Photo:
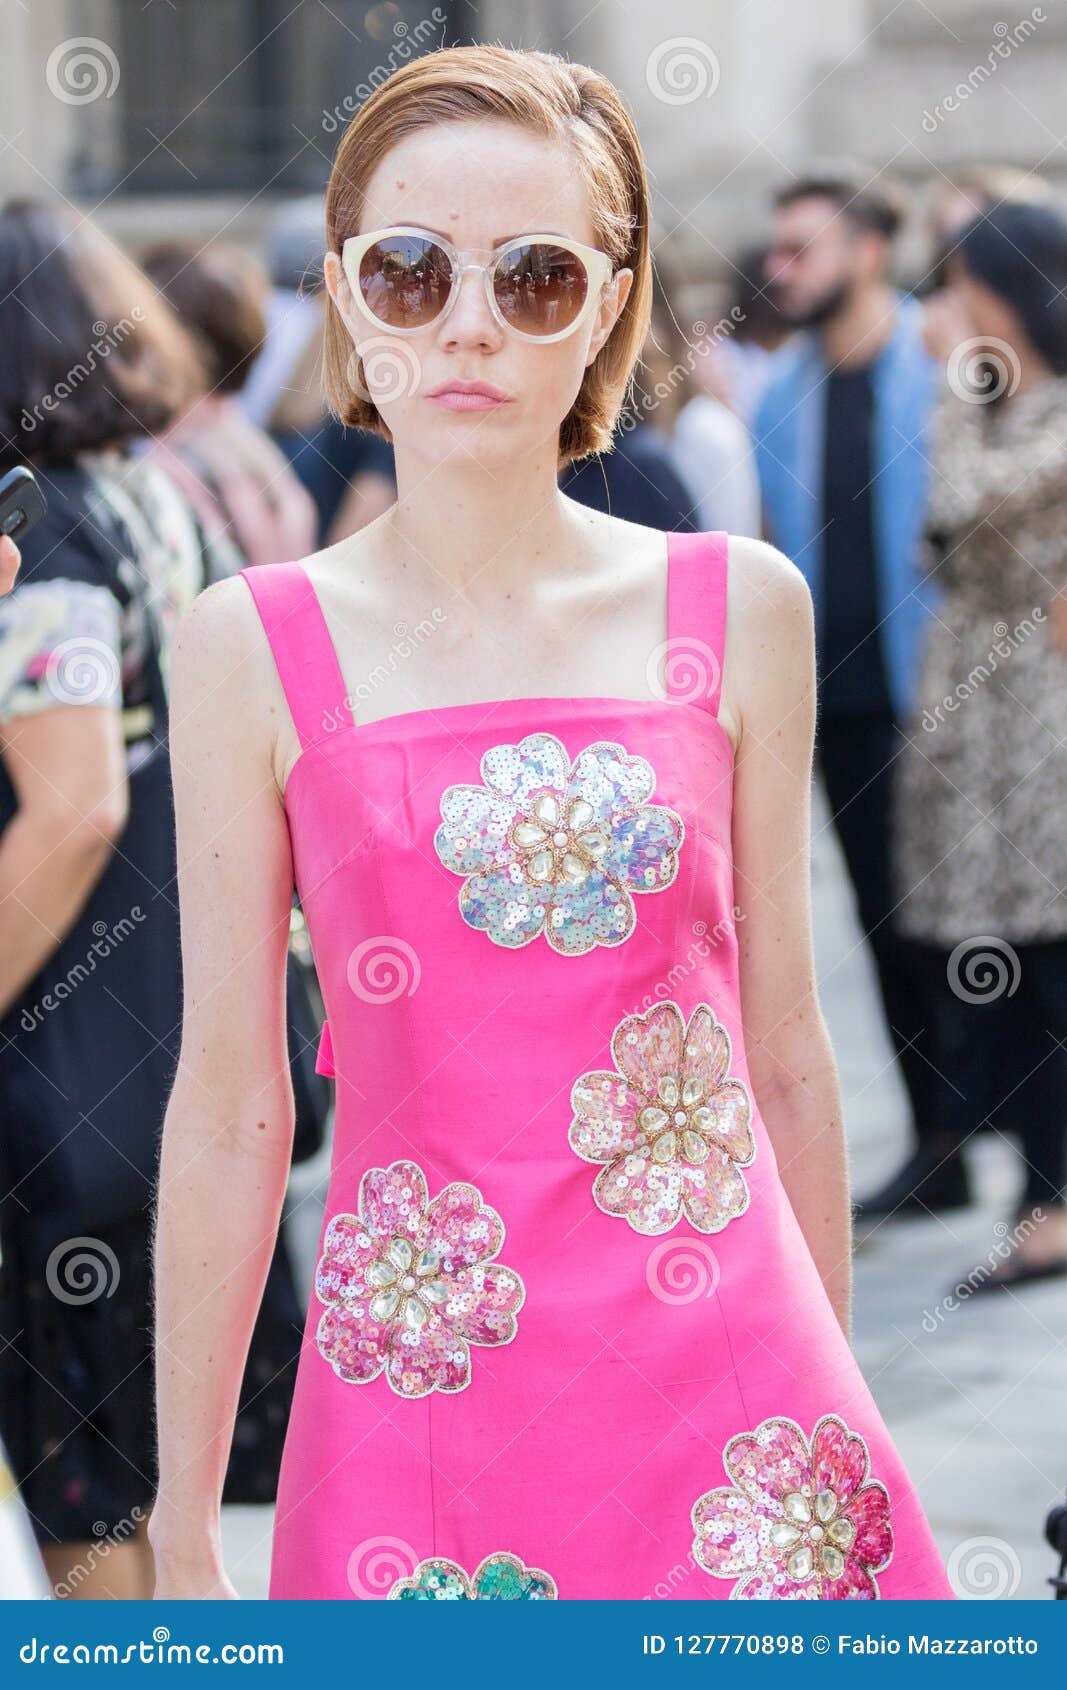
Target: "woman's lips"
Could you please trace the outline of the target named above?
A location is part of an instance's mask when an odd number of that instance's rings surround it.
[[[457,382],[444,385],[426,395],[431,401],[451,411],[457,412],[490,410],[511,403],[510,396],[487,384]]]

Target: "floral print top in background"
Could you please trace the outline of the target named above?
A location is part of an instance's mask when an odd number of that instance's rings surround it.
[[[155,642],[166,674],[166,652],[175,622],[205,582],[199,530],[183,498],[158,468],[137,458],[112,453],[88,455],[70,466],[37,471],[49,508],[22,543],[23,563],[14,591],[0,602],[0,721],[68,704],[107,704],[125,709],[128,744],[151,734],[152,724],[145,712],[148,690],[145,672],[152,642],[149,618],[155,621]]]

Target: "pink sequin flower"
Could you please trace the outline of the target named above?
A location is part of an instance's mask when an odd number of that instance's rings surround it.
[[[495,1261],[506,1235],[500,1218],[472,1185],[454,1181],[429,1202],[426,1178],[416,1163],[404,1160],[365,1172],[360,1185],[359,1213],[334,1215],[327,1227],[315,1283],[316,1295],[326,1306],[316,1333],[318,1347],[342,1380],[365,1385],[384,1373],[390,1387],[403,1398],[421,1398],[436,1390],[450,1394],[466,1388],[471,1378],[470,1345],[501,1346],[513,1341],[525,1292],[520,1275]]]
[[[556,735],[538,731],[515,745],[503,743],[486,751],[479,766],[484,785],[452,785],[441,798],[442,821],[433,844],[446,869],[466,877],[458,898],[463,919],[504,948],[524,947],[543,933],[554,951],[569,956],[585,954],[597,946],[618,946],[633,933],[636,922],[633,894],[660,892],[674,881],[684,828],[681,818],[666,806],[649,803],[656,781],[649,763],[615,743],[594,742],[572,760]]]
[[[750,1195],[742,1169],[755,1159],[751,1101],[743,1083],[730,1077],[731,1047],[729,1036],[708,1004],[698,1004],[687,1025],[677,1004],[666,1001],[645,1014],[624,1018],[611,1038],[615,1070],[584,1073],[573,1086],[570,1145],[583,1160],[604,1164],[592,1187],[597,1206],[608,1215],[625,1217],[634,1231],[653,1236],[671,1230],[684,1215],[702,1233],[716,1233],[747,1210]]]
[[[889,1496],[883,1484],[871,1478],[867,1443],[833,1413],[819,1419],[809,1442],[794,1420],[769,1418],[755,1430],[732,1438],[723,1452],[723,1464],[734,1485],[712,1490],[698,1500],[692,1511],[695,1559],[713,1577],[736,1580],[731,1599],[880,1599],[875,1575],[887,1567],[894,1551]]]

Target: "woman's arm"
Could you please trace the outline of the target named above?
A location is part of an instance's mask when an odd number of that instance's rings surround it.
[[[72,928],[105,869],[126,822],[128,806],[126,767],[119,711],[110,705],[70,704],[38,709],[0,723],[0,748],[19,808],[0,838],[0,1013],[4,1013],[37,975]]]
[[[288,830],[272,771],[273,733],[266,724],[283,720],[287,705],[246,583],[234,578],[211,587],[195,602],[179,628],[171,659],[171,743],[176,809],[184,1000],[181,1058],[165,1121],[155,1246],[157,1374],[160,1486],[150,1525],[159,1597],[233,1596],[220,1554],[220,1504],[243,1370],[275,1242],[289,1171],[294,1120],[285,1023],[285,962],[293,883]]]
[[[732,539],[724,697],[739,736],[734,791],[733,840],[743,1023],[753,1089],[773,1144],[785,1189],[842,1327],[848,1334],[851,1272],[851,1224],[846,1153],[838,1080],[829,1037],[818,1002],[813,953],[810,878],[810,796],[816,695],[813,615],[808,587],[794,566],[766,544]]]

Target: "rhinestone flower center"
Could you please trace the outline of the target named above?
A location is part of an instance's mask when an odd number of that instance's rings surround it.
[[[712,1128],[712,1112],[705,1100],[704,1088],[698,1080],[690,1078],[683,1082],[676,1075],[665,1075],[658,1080],[656,1102],[645,1105],[637,1118],[651,1149],[652,1160],[664,1166],[680,1157],[693,1164],[704,1163],[710,1151],[709,1135]]]
[[[391,1239],[384,1253],[366,1268],[366,1283],[373,1293],[369,1305],[370,1316],[382,1325],[397,1320],[412,1332],[418,1332],[449,1298],[449,1287],[439,1275],[441,1259],[436,1251],[429,1249],[418,1250],[409,1238],[399,1235]]]
[[[531,806],[516,819],[511,829],[510,842],[519,854],[527,878],[535,884],[580,883],[600,864],[610,846],[610,835],[604,828],[595,826],[594,808],[585,798],[575,797],[568,800],[564,793],[546,788],[540,792]]]
[[[820,1572],[830,1579],[837,1579],[845,1570],[846,1554],[856,1538],[855,1523],[841,1511],[841,1500],[831,1488],[820,1490],[814,1497],[801,1492],[790,1493],[782,1499],[783,1517],[771,1527],[771,1541],[787,1554],[785,1569],[790,1579],[798,1583],[806,1583]]]

